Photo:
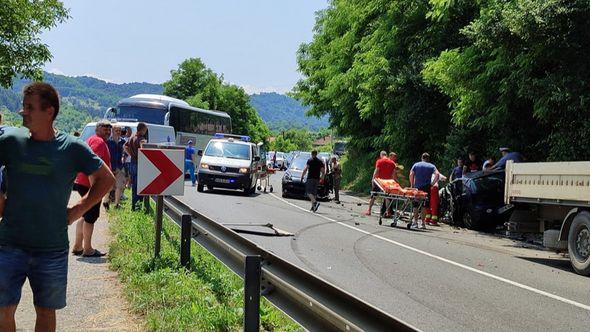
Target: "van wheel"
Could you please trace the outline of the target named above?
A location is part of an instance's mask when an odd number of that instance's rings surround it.
[[[197,191],[199,192],[203,192],[204,190],[204,185],[202,184],[198,184],[197,187]]]
[[[476,219],[472,217],[472,215],[467,211],[463,213],[463,216],[462,221],[465,227],[472,230],[478,230],[480,227],[481,226],[479,220]]]
[[[590,275],[590,212],[583,211],[576,215],[569,230],[568,239],[568,250],[572,267],[578,274],[585,275]]]

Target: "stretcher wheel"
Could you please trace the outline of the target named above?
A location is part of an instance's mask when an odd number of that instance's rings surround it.
[[[258,190],[260,191],[262,189],[261,186],[258,186],[257,189]]]
[[[395,227],[397,226],[397,222],[395,221],[393,221],[390,225],[390,227],[394,228]]]
[[[411,228],[412,222],[408,223],[406,227],[407,227],[408,230],[412,229]]]
[[[270,190],[271,194],[273,191],[273,187],[271,185]]]
[[[265,194],[267,190],[266,191],[266,186],[263,191]]]

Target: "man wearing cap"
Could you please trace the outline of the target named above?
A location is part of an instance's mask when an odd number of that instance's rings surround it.
[[[522,162],[525,158],[518,152],[512,151],[508,148],[506,147],[502,147],[499,149],[502,155],[502,158],[496,163],[492,169],[493,170],[504,170],[506,166],[507,161],[510,160],[514,161],[516,163]]]
[[[192,140],[189,140],[187,145],[185,149],[185,174],[188,170],[190,175],[193,188],[196,184],[195,167],[195,153],[194,144]]]

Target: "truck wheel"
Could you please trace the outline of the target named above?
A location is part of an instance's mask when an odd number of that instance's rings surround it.
[[[583,211],[576,215],[569,230],[568,239],[568,250],[572,267],[578,274],[585,275],[590,275],[590,212]]]
[[[204,190],[204,185],[199,183],[197,186],[197,191],[199,192],[203,192]]]

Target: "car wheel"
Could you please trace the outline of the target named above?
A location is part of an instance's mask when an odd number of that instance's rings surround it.
[[[568,238],[568,250],[572,267],[578,274],[585,275],[590,275],[590,213],[585,211],[576,215],[570,227]]]
[[[480,227],[480,221],[472,216],[472,215],[469,211],[465,211],[463,214],[462,219],[463,224],[466,228],[474,230],[478,230]]]
[[[204,185],[199,183],[197,186],[197,191],[199,192],[203,192],[204,190]]]

